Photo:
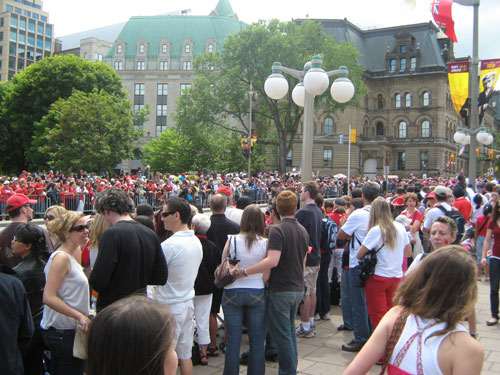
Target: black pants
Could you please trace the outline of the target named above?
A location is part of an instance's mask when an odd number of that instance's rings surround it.
[[[39,329],[35,331],[33,337],[27,352],[24,359],[24,375],[39,375],[43,374],[42,370],[43,366],[43,360],[44,344],[42,335],[42,331]]]
[[[321,253],[321,257],[319,274],[317,279],[317,283],[316,292],[317,300],[315,312],[320,314],[321,316],[325,314],[330,311],[330,297],[329,282],[328,271],[332,256],[330,251],[325,253]]]

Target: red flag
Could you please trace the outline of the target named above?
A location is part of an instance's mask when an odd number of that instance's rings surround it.
[[[431,6],[431,11],[434,19],[437,24],[448,37],[448,38],[454,42],[458,42],[456,36],[454,29],[454,22],[452,18],[452,8],[453,0],[433,0]]]

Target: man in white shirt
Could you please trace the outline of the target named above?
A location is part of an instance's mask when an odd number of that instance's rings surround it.
[[[158,287],[156,296],[159,301],[169,304],[172,313],[176,321],[175,340],[176,350],[182,375],[193,375],[193,367],[191,359],[194,331],[194,324],[193,319],[194,313],[193,300],[195,295],[194,284],[203,255],[202,246],[199,240],[188,226],[191,216],[191,207],[185,199],[174,197],[165,203],[162,214],[162,219],[166,229],[175,233],[161,244],[166,259],[169,272],[167,283],[163,286]]]
[[[358,278],[357,274],[359,262],[358,264],[357,254],[362,243],[368,231],[370,206],[372,201],[380,195],[380,187],[377,183],[371,182],[366,182],[362,188],[362,196],[364,207],[356,210],[350,215],[345,223],[341,228],[338,234],[338,239],[343,240],[350,240],[349,247],[349,269],[343,271],[342,282],[342,309],[344,324],[338,327],[338,330],[354,330],[354,338],[349,343],[342,345],[342,350],[352,352],[357,352],[362,348],[370,336],[371,332],[366,305],[366,300],[364,288],[360,288],[356,286]]]

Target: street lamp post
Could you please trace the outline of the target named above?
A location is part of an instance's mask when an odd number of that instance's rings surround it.
[[[458,143],[464,145],[469,145],[469,182],[475,189],[475,182],[477,175],[477,164],[476,149],[477,143],[485,145],[489,145],[493,142],[494,138],[487,127],[483,126],[479,128],[466,128],[459,126],[454,136],[454,140]],[[477,104],[476,106],[476,122],[477,120]],[[476,96],[476,104],[477,102],[477,94]]]
[[[329,77],[335,75],[339,76],[332,85],[330,92],[332,97],[336,102],[345,103],[353,97],[354,93],[354,86],[351,81],[347,78],[348,72],[346,66],[341,66],[338,70],[325,72],[321,67],[322,61],[319,56],[314,56],[311,61],[306,63],[303,71],[296,70],[282,66],[279,62],[273,62],[272,73],[266,80],[264,87],[265,92],[271,99],[278,100],[284,97],[288,91],[288,82],[281,72],[287,73],[300,81],[295,87],[292,92],[292,98],[296,105],[304,106],[304,112],[302,154],[302,181],[305,182],[312,179],[312,160],[314,96],[323,94],[329,86]]]

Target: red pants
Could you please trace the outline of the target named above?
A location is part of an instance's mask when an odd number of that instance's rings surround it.
[[[367,280],[365,287],[365,291],[367,308],[370,321],[374,329],[375,329],[378,324],[387,311],[393,306],[393,296],[402,278],[388,278],[374,275]]]

